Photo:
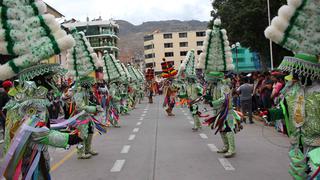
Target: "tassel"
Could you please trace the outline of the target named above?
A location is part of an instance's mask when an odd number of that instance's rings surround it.
[[[21,173],[22,167],[22,160],[20,160],[17,167],[13,177],[13,180],[19,180],[19,177]]]

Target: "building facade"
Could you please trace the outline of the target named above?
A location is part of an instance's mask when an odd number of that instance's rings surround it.
[[[144,36],[144,58],[146,67],[153,67],[156,73],[160,73],[162,71],[161,66],[162,59],[164,58],[168,61],[174,61],[174,65],[175,69],[178,69],[180,65],[186,56],[188,51],[194,49],[196,53],[196,61],[202,50],[202,48],[205,37],[205,30],[200,30],[198,31],[194,31],[172,32],[168,32],[160,33],[162,32],[157,32],[150,34]]]
[[[256,53],[252,53],[250,50],[250,49],[240,46],[241,47],[237,47],[237,49],[233,48],[232,50],[233,58],[233,62],[235,69],[234,71],[243,72],[248,72],[260,70],[260,61]]]
[[[78,31],[82,31],[84,32],[92,47],[94,49],[100,59],[103,55],[106,50],[109,54],[113,54],[118,60],[119,51],[118,44],[119,37],[118,36],[119,30],[119,26],[115,21],[111,20],[105,21],[100,18],[91,21],[83,22],[75,21],[77,22],[71,22],[63,23],[62,25],[67,28],[76,27]]]

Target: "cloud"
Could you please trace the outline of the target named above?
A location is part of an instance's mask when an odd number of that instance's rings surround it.
[[[136,24],[140,24],[147,21],[168,20],[176,19],[179,20],[197,20],[208,21],[210,18],[210,12],[212,8],[210,0],[67,0],[44,0],[49,4],[66,16],[67,19],[73,18],[78,19],[84,21],[88,15],[92,19],[100,16],[104,19],[111,19],[109,18],[126,20],[132,23]]]

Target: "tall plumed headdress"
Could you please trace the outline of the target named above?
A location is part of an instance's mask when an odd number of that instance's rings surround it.
[[[74,40],[71,36],[67,35],[65,31],[61,29],[60,24],[56,21],[54,16],[50,14],[46,14],[47,10],[44,2],[40,0],[39,1],[29,0],[3,0],[0,4],[1,17],[0,18],[1,23],[0,32],[0,54],[4,55],[8,55],[12,57],[9,61],[2,65],[0,65],[0,80],[3,80],[11,78],[15,76],[25,69],[40,63],[42,61],[70,48],[74,45]]]
[[[221,28],[221,21],[220,19],[216,19],[213,26],[212,30],[207,30],[206,33],[206,38],[204,42],[203,51],[200,55],[198,65],[197,63],[197,68],[200,69],[204,69],[204,71],[207,78],[211,75],[217,74],[217,72],[233,70],[234,68],[232,57],[232,53],[230,48],[226,30]]]

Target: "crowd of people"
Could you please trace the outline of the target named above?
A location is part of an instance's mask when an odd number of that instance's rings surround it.
[[[1,18],[3,36],[0,40],[1,48],[0,80],[2,80],[0,90],[0,120],[4,130],[4,146],[5,158],[0,170],[0,178],[15,179],[51,179],[50,168],[49,146],[68,149],[71,145],[76,145],[79,159],[87,159],[99,154],[91,148],[94,130],[105,134],[108,126],[119,127],[119,115],[129,113],[144,96],[144,84],[148,92],[149,103],[153,103],[153,96],[157,93],[164,95],[163,107],[168,116],[174,117],[174,107],[178,105],[189,108],[194,121],[192,131],[200,131],[203,125],[209,126],[216,134],[220,134],[223,145],[216,153],[223,153],[227,159],[236,156],[236,134],[244,128],[242,124],[248,118],[249,123],[254,123],[253,116],[255,114],[265,118],[267,124],[274,124],[291,138],[289,174],[295,179],[309,179],[320,178],[320,128],[319,113],[320,97],[319,32],[318,28],[319,12],[319,1],[288,0],[288,4],[279,9],[279,13],[265,31],[265,37],[293,52],[294,57],[284,57],[278,71],[235,74],[231,49],[226,30],[221,27],[221,20],[217,17],[213,22],[212,29],[207,29],[202,52],[196,61],[195,51],[191,49],[177,71],[173,68],[173,63],[163,58],[161,76],[165,81],[156,84],[153,68],[144,74],[132,65],[125,65],[118,60],[109,51],[101,52],[104,56],[99,58],[83,33],[74,28],[62,28],[52,15],[46,13],[46,4],[42,1],[7,0],[0,3],[2,9]],[[63,67],[59,64],[50,64],[42,62],[62,52],[67,52],[66,61],[67,67]],[[205,115],[201,109],[202,105],[211,107]]]

